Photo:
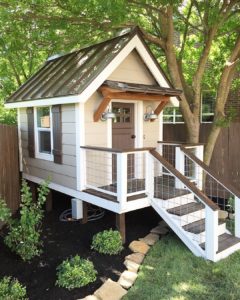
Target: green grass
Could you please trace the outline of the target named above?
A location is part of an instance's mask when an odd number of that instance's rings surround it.
[[[217,263],[213,263],[194,256],[175,235],[168,235],[159,241],[149,252],[140,270],[138,278],[134,285],[123,300],[160,300],[164,299],[181,300],[185,299],[192,300],[210,299],[223,300],[240,299],[240,251],[235,253],[229,257]]]

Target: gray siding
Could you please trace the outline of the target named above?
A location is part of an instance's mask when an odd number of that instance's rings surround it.
[[[22,143],[23,163],[23,172],[28,174],[34,176],[44,179],[50,178],[51,182],[64,186],[68,188],[76,189],[76,143],[75,112],[75,108],[74,104],[70,105],[62,105],[62,151],[63,155],[62,159],[63,163],[60,165],[50,161],[39,159],[33,158],[29,158],[27,149],[28,145],[28,129],[26,109],[25,108],[20,110],[21,136]]]

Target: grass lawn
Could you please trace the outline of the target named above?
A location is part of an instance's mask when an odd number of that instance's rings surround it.
[[[202,299],[211,299],[221,300],[240,299],[240,251],[217,263],[213,263],[194,256],[175,235],[170,234],[159,241],[149,252],[140,270],[138,278],[135,284],[130,290],[124,300],[151,300],[172,299],[176,300],[191,299],[197,300]]]

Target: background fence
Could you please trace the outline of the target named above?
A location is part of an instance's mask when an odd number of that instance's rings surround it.
[[[7,203],[8,207],[12,210],[13,214],[19,208],[20,198],[20,187],[19,180],[20,182],[19,167],[19,159],[18,152],[19,154],[18,145],[18,131],[16,126],[4,125],[0,124],[0,197],[4,199]]]
[[[228,182],[230,182],[240,189],[240,156],[239,152],[240,146],[240,122],[233,122],[230,127],[222,129],[215,146],[213,154],[210,165],[211,169],[214,171]],[[186,128],[184,124],[164,124],[163,130],[164,134],[163,139],[165,141],[179,141],[185,142],[187,137],[186,135],[187,133]],[[207,140],[208,135],[210,131],[211,124],[206,123],[201,125],[200,136],[200,142],[205,143]]]

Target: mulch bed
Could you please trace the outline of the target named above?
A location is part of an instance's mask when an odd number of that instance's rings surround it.
[[[94,234],[105,229],[115,228],[115,214],[106,211],[105,216],[100,220],[89,222],[83,225],[79,222],[59,222],[59,216],[62,211],[70,206],[70,198],[58,193],[54,193],[54,208],[52,212],[46,214],[43,225],[43,238],[44,243],[43,254],[29,263],[25,263],[19,259],[16,255],[12,254],[4,244],[2,236],[0,239],[0,279],[4,276],[12,276],[16,278],[23,284],[27,286],[27,293],[30,300],[57,300],[64,299],[73,300],[82,298],[92,293],[101,286],[102,282],[107,278],[114,280],[118,280],[120,274],[125,268],[123,264],[125,256],[130,253],[127,246],[132,240],[140,238],[149,233],[149,230],[156,225],[160,218],[151,208],[147,208],[133,212],[127,213],[126,217],[127,231],[127,239],[126,246],[120,255],[115,256],[101,255],[94,251],[90,250],[91,241]],[[56,276],[56,268],[64,259],[77,254],[92,261],[98,273],[97,281],[82,288],[69,291],[65,289],[55,286]]]

